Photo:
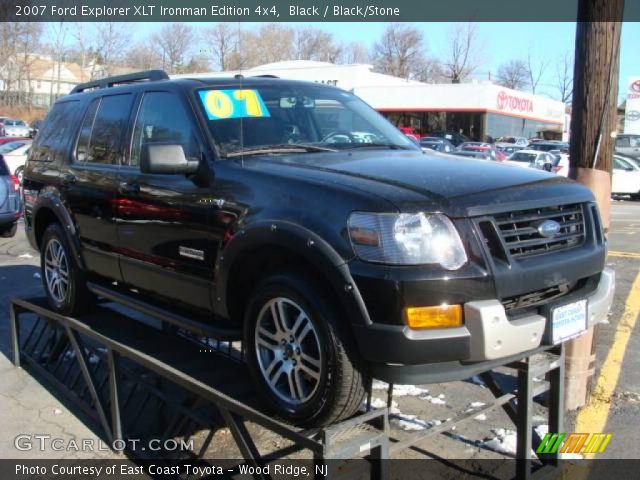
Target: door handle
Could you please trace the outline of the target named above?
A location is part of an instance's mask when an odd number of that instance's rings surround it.
[[[139,192],[140,190],[140,185],[136,182],[121,182],[118,189],[121,194],[134,194]]]
[[[61,182],[63,186],[67,186],[72,185],[76,183],[76,176],[72,174],[63,174]]]

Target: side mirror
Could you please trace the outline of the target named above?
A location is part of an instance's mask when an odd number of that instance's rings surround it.
[[[144,144],[141,149],[140,164],[141,172],[145,173],[168,174],[187,174],[196,172],[200,162],[196,160],[188,160],[185,155],[182,145],[176,144]]]

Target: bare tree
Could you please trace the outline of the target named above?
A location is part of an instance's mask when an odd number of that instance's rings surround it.
[[[478,58],[479,44],[477,25],[472,23],[468,23],[461,25],[459,24],[453,27],[450,33],[450,48],[447,57],[443,63],[444,71],[448,79],[453,83],[459,83],[464,80],[474,72],[478,67]]]
[[[425,57],[422,62],[418,62],[415,67],[414,79],[421,82],[430,83],[443,83],[447,81],[447,76],[440,60],[434,57]]]
[[[342,46],[339,62],[346,64],[361,64],[368,63],[370,60],[366,47],[360,42],[355,41],[348,44]]]
[[[96,45],[97,57],[95,62],[93,62],[90,74],[91,78],[99,76],[108,76],[113,74],[113,70],[116,65],[121,62],[127,49],[130,40],[130,36],[129,32],[132,28],[132,24],[126,24],[111,22],[105,22],[97,24],[96,34],[97,32]]]
[[[214,63],[217,68],[222,71],[229,70],[233,58],[237,56],[238,52],[238,29],[233,25],[229,23],[218,23],[204,31],[204,37],[207,45],[212,57]]]
[[[47,42],[53,63],[53,68],[52,77],[50,80],[50,86],[49,101],[51,105],[59,94],[60,96],[60,86],[62,63],[64,61],[65,55],[67,49],[66,44],[66,40],[68,32],[67,27],[63,22],[56,22],[48,25]],[[54,78],[57,80],[54,83]]]
[[[528,83],[532,93],[535,94],[540,81],[543,76],[546,69],[548,65],[547,61],[543,59],[536,61],[533,57],[530,50],[527,55],[526,68],[526,72]]]
[[[295,30],[294,43],[294,58],[298,59],[334,62],[338,61],[342,48],[335,42],[332,34],[314,27],[301,27]]]
[[[144,40],[135,44],[127,51],[123,60],[124,65],[141,70],[158,69],[164,68],[163,67],[162,57],[158,51],[150,45],[150,42]]]
[[[566,104],[570,104],[572,99],[573,91],[573,74],[574,62],[573,57],[566,51],[562,58],[557,62],[554,83],[557,95],[557,98]]]
[[[424,40],[422,32],[416,28],[405,24],[393,23],[388,25],[380,40],[373,45],[373,55],[375,66],[378,70],[384,73],[408,79],[414,77],[416,65],[420,64],[424,61],[425,53]]]
[[[524,61],[518,60],[510,60],[499,67],[496,77],[496,83],[505,87],[513,89],[523,89],[527,84],[527,67]]]
[[[171,23],[163,26],[157,33],[152,36],[153,41],[157,44],[160,56],[161,54],[163,69],[171,73],[178,73],[186,62],[186,58],[190,51],[193,44],[194,36],[192,27],[181,23]]]

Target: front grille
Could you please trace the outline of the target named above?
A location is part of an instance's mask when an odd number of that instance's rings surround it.
[[[574,247],[583,244],[585,237],[585,229],[584,216],[582,204],[570,204],[557,206],[523,210],[495,215],[494,220],[506,248],[513,258],[521,258]],[[538,225],[547,220],[552,220],[560,224],[559,232],[554,237],[543,237],[538,230]]]

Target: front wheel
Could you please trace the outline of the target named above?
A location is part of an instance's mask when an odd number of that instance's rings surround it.
[[[250,370],[262,394],[280,417],[292,423],[307,426],[320,426],[347,418],[355,413],[363,402],[365,391],[366,375],[347,326],[347,321],[334,307],[336,303],[324,289],[317,287],[313,278],[293,271],[268,276],[255,290],[249,302],[245,320],[244,341]]]
[[[70,316],[83,313],[90,309],[95,302],[95,297],[87,288],[84,276],[73,256],[65,234],[60,225],[53,223],[46,228],[41,244],[41,275],[44,287],[50,306],[59,313]]]

